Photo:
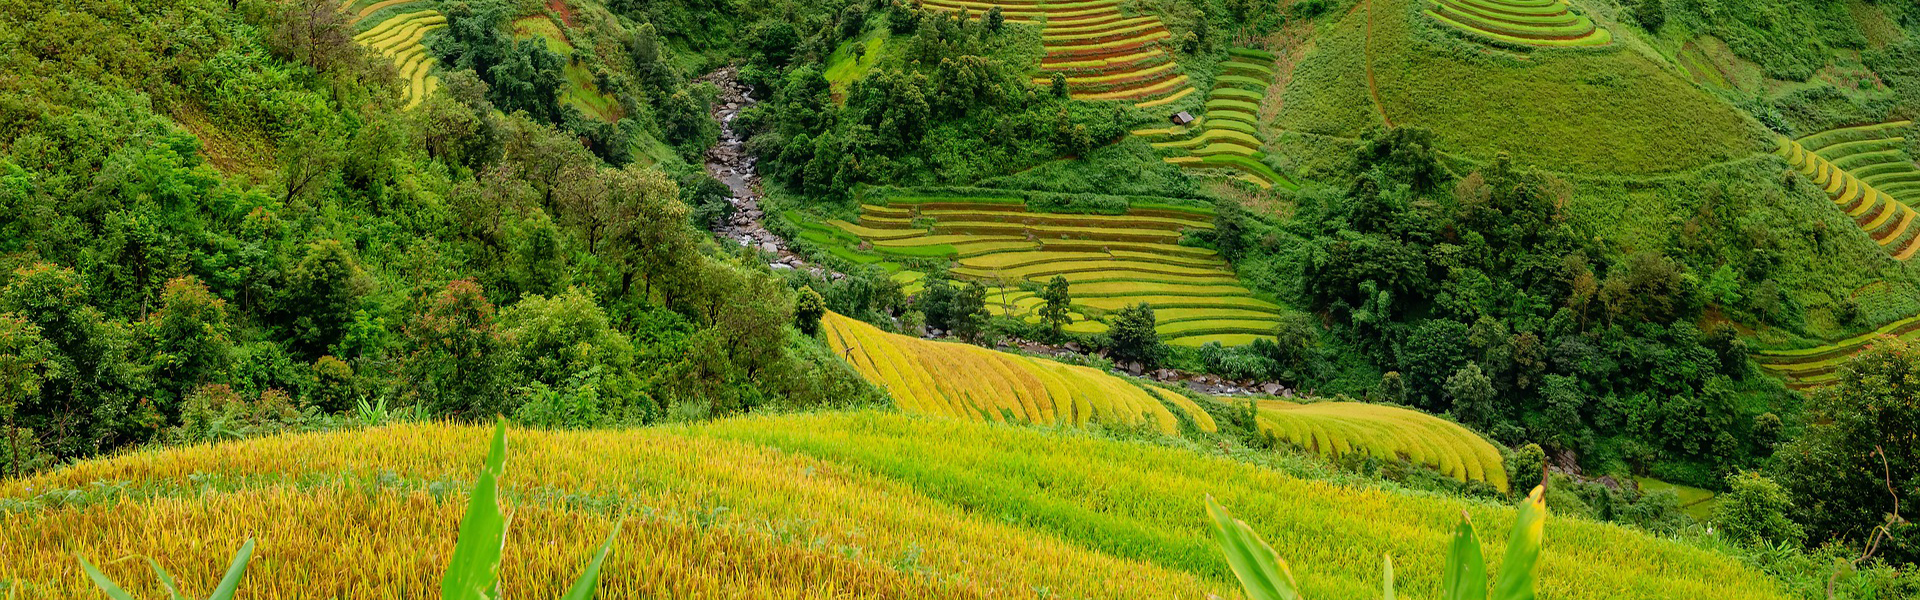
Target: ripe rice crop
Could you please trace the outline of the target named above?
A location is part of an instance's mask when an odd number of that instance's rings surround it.
[[[849,465],[905,481],[916,490],[973,511],[1048,532],[1088,548],[1226,582],[1234,580],[1200,509],[1208,495],[1246,512],[1236,513],[1291,562],[1305,598],[1379,598],[1381,552],[1394,556],[1397,592],[1403,597],[1439,599],[1445,541],[1466,511],[1474,522],[1510,522],[1513,510],[1501,505],[1298,479],[1274,470],[1172,448],[1109,441],[1099,436],[881,415],[833,414],[812,416],[728,420],[703,429],[712,435],[774,446],[793,453]],[[1708,598],[1742,600],[1785,598],[1775,582],[1732,557],[1614,525],[1556,516],[1546,523],[1547,548],[1541,557],[1540,597],[1567,600],[1638,598]],[[1488,530],[1481,541],[1486,549],[1503,548],[1507,531]],[[1097,598],[1138,598],[1116,591]]]
[[[1403,459],[1437,468],[1444,474],[1462,481],[1484,481],[1504,491],[1508,485],[1501,455],[1491,443],[1461,426],[1418,411],[1383,405],[1352,402],[1327,402],[1303,404],[1276,400],[1263,400],[1258,403],[1257,418],[1262,428],[1280,438],[1327,455],[1339,455],[1358,452],[1382,459]]]
[[[1027,211],[1022,199],[1002,196],[918,196],[905,193],[862,206],[859,224],[833,220],[823,224],[808,223],[803,215],[786,214],[801,230],[800,239],[823,246],[828,253],[859,262],[878,262],[885,256],[952,260],[949,275],[1009,288],[990,287],[989,313],[1038,323],[1039,299],[1020,285],[1042,285],[1057,275],[1067,278],[1072,287],[1074,321],[1065,330],[1076,333],[1100,333],[1108,326],[1097,319],[1120,307],[1144,301],[1157,308],[1177,309],[1162,322],[1162,330],[1170,336],[1213,337],[1241,345],[1273,330],[1278,306],[1255,298],[1213,250],[1177,245],[1184,231],[1212,228],[1210,210],[1176,203],[1137,202],[1123,214],[1041,213]],[[913,295],[925,291],[917,273],[904,291]],[[901,224],[922,224],[926,229],[909,229]],[[1205,328],[1189,322],[1209,323]]]
[[[1023,22],[1045,21],[1041,33],[1044,54],[1034,85],[1049,85],[1055,72],[1066,76],[1069,95],[1078,100],[1127,100],[1142,108],[1164,105],[1189,95],[1192,90],[1187,78],[1162,50],[1150,46],[1172,35],[1159,17],[1151,14],[1123,15],[1117,2],[1110,0],[1093,0],[1062,3],[953,0],[929,0],[924,6],[935,10],[966,11],[970,18],[982,18],[990,9],[999,8],[1004,19]]]
[[[512,457],[501,486],[514,509],[501,575],[503,598],[549,597],[578,574],[579,560],[601,541],[581,531],[605,532],[625,520],[596,597],[608,599],[861,598],[987,598],[1038,587],[1077,597],[1198,597],[1231,589],[1222,581],[1086,549],[1050,534],[979,515],[917,492],[911,486],[848,466],[693,430],[657,428],[582,432],[510,431]],[[0,579],[20,580],[30,598],[95,598],[99,593],[71,570],[73,552],[105,559],[100,566],[138,597],[164,596],[143,561],[119,558],[148,555],[166,564],[185,589],[211,589],[237,539],[255,537],[260,544],[239,593],[244,598],[438,597],[436,574],[444,568],[463,509],[465,483],[485,452],[486,429],[467,426],[421,424],[173,449],[87,463],[0,487],[0,525]],[[93,502],[55,502],[99,489],[94,481],[124,491]]]
[[[845,356],[864,377],[891,393],[904,411],[979,420],[1083,426],[1095,422],[1117,425],[1150,425],[1167,434],[1176,433],[1178,421],[1161,402],[1141,388],[1099,370],[1003,353],[965,344],[931,341],[889,333],[862,322],[831,313],[822,319],[826,337],[835,351]]]
[[[354,41],[371,50],[379,53],[394,64],[404,84],[401,97],[403,111],[417,106],[438,88],[438,79],[429,74],[436,61],[427,56],[427,48],[421,43],[430,32],[445,28],[446,18],[435,10],[423,10],[393,16],[369,29],[354,36]],[[408,3],[389,0],[371,5],[358,14],[363,18],[390,7]]]

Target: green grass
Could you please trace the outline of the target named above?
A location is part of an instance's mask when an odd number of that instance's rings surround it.
[[[1566,172],[1601,174],[1642,174],[1681,171],[1730,160],[1765,150],[1763,134],[1738,112],[1640,53],[1624,50],[1531,52],[1524,61],[1470,50],[1474,44],[1442,35],[1422,36],[1417,29],[1430,26],[1413,21],[1418,0],[1372,0],[1373,72],[1384,111],[1398,125],[1433,129],[1442,148],[1482,162],[1508,151],[1518,163]],[[1353,139],[1383,121],[1367,90],[1366,9],[1349,14],[1316,41],[1316,49],[1298,64],[1276,123],[1284,129]]]
[[[1673,490],[1679,497],[1684,511],[1690,516],[1703,523],[1711,520],[1719,504],[1716,494],[1708,490],[1670,483],[1646,477],[1635,477],[1643,493],[1665,490]]]
[[[832,90],[836,97],[844,97],[848,86],[865,75],[880,58],[889,38],[880,30],[863,38],[842,43],[829,58],[823,75],[828,81]],[[856,58],[856,49],[862,51]]]

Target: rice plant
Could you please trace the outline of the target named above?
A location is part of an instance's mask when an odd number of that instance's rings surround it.
[[[500,598],[499,569],[508,531],[508,519],[502,510],[498,492],[499,479],[505,472],[505,419],[499,419],[496,425],[486,460],[472,491],[453,554],[441,581],[441,600],[496,600]],[[614,530],[587,565],[580,576],[560,599],[565,600],[591,600],[597,591],[599,574],[621,527],[617,523]],[[255,541],[249,538],[236,554],[224,577],[207,600],[232,600],[255,548]],[[132,596],[77,553],[75,558],[93,583],[112,600],[135,600]],[[154,560],[148,557],[148,563],[172,600],[185,600],[172,576]]]
[[[1463,517],[1448,547],[1440,598],[1444,600],[1533,600],[1538,586],[1541,548],[1547,511],[1542,487],[1536,487],[1521,506],[1501,569],[1489,595],[1486,564],[1470,519]],[[1301,600],[1298,586],[1286,562],[1246,523],[1234,518],[1209,495],[1207,506],[1217,542],[1250,600]],[[1395,597],[1391,555],[1383,557],[1383,598],[1391,600]]]

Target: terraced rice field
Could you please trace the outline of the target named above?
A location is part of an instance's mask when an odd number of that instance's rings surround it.
[[[1175,447],[1059,431],[869,411],[747,416],[679,426],[580,431],[509,430],[502,490],[514,513],[500,573],[502,598],[545,598],[569,585],[604,534],[623,521],[596,597],[608,600],[867,599],[1240,598],[1239,585],[1214,540],[1203,504],[1208,495],[1231,507],[1293,564],[1303,598],[1378,598],[1382,554],[1392,555],[1402,596],[1439,598],[1448,537],[1466,513],[1474,523],[1511,523],[1514,510],[1497,503],[1306,479],[1275,469]],[[252,536],[260,543],[238,595],[247,599],[435,597],[474,474],[487,452],[488,428],[445,423],[417,423],[142,451],[68,465],[31,477],[0,482],[0,579],[16,583],[19,598],[104,598],[75,567],[74,552],[90,557],[135,598],[169,597],[142,557],[164,564],[183,590],[212,590],[239,541]],[[1654,598],[1780,600],[1789,597],[1761,571],[1719,552],[1609,524],[1556,516],[1546,521],[1539,595],[1559,600]],[[1502,525],[1480,533],[1489,551],[1505,547],[1509,531]]]
[[[1414,410],[1382,405],[1354,402],[1297,403],[1278,400],[1258,400],[1256,419],[1262,429],[1281,439],[1330,456],[1360,453],[1383,459],[1401,459],[1435,468],[1444,474],[1462,481],[1486,482],[1504,491],[1509,487],[1501,454],[1489,441],[1458,425]]]
[[[1920,200],[1920,166],[1902,150],[1907,135],[1914,131],[1911,120],[1838,129],[1810,135],[1797,140],[1779,139],[1776,153],[1826,191],[1835,204],[1848,215],[1861,230],[1898,260],[1907,261],[1920,251],[1920,227],[1913,223],[1920,214],[1911,206]]]
[[[988,284],[989,311],[1038,323],[1037,308],[1042,301],[1026,288],[1062,276],[1070,281],[1074,322],[1065,329],[1077,333],[1101,333],[1108,325],[1094,318],[1142,301],[1155,308],[1159,332],[1169,343],[1196,346],[1212,341],[1240,346],[1272,332],[1282,308],[1243,288],[1228,264],[1209,249],[1177,245],[1186,229],[1211,229],[1211,214],[1185,207],[1139,207],[1121,215],[1032,213],[1015,198],[891,197],[882,205],[864,204],[858,223],[837,220],[810,226],[799,216],[788,215],[803,228],[800,238],[827,246],[831,252],[870,263],[894,259],[944,259],[952,262],[951,275]],[[907,286],[908,293],[920,292],[917,280]]]
[[[1588,17],[1571,12],[1564,0],[1432,0],[1425,13],[1438,22],[1484,37],[1513,44],[1548,47],[1584,47],[1609,45],[1613,41],[1609,30],[1597,27]]]
[[[440,80],[429,74],[436,60],[427,55],[427,48],[421,43],[427,34],[445,27],[445,17],[435,10],[427,9],[402,12],[416,4],[427,4],[418,0],[385,0],[354,8],[355,4],[344,4],[341,9],[353,13],[352,21],[356,27],[368,25],[376,14],[386,14],[390,16],[356,34],[354,41],[391,61],[397,68],[406,85],[401,95],[404,109],[413,109],[438,88]]]
[[[1230,50],[1229,59],[1221,63],[1219,75],[1209,95],[1205,112],[1189,125],[1158,129],[1135,130],[1133,134],[1166,140],[1152,143],[1154,147],[1175,152],[1175,156],[1164,158],[1167,162],[1194,169],[1226,169],[1238,172],[1237,178],[1264,189],[1270,189],[1276,185],[1296,190],[1297,184],[1274,171],[1263,162],[1265,141],[1259,118],[1259,107],[1272,83],[1274,56],[1264,50],[1238,48]]]
[[[1077,99],[1133,101],[1137,107],[1152,107],[1170,103],[1194,93],[1187,76],[1158,43],[1172,35],[1160,18],[1151,14],[1125,15],[1118,0],[1093,0],[1050,2],[1043,0],[925,0],[926,9],[960,12],[978,18],[999,7],[1006,21],[1041,25],[1044,51],[1039,74],[1032,82],[1047,87],[1056,73],[1065,77],[1070,96]]]
[[[981,421],[1084,426],[1093,422],[1134,426],[1149,425],[1166,434],[1178,434],[1182,419],[1200,431],[1218,431],[1217,422],[1193,399],[1164,388],[1144,387],[1099,370],[1006,353],[965,344],[925,340],[886,332],[858,320],[830,313],[822,320],[828,342],[866,378],[889,392],[903,411]],[[1354,402],[1298,403],[1260,399],[1257,418],[1262,428],[1280,439],[1330,456],[1361,452],[1386,460],[1400,459],[1431,467],[1462,481],[1482,481],[1505,491],[1508,483],[1500,454],[1488,441],[1460,426],[1414,410]]]
[[[1920,337],[1920,315],[1890,323],[1874,331],[1826,345],[1806,349],[1761,351],[1754,353],[1754,358],[1763,370],[1785,379],[1791,389],[1808,389],[1833,383],[1839,378],[1838,369],[1852,356],[1865,349],[1876,340],[1889,336],[1909,341]]]
[[[889,333],[857,320],[830,313],[822,320],[825,336],[836,352],[842,354],[865,378],[888,391],[902,409],[909,412],[985,421],[1084,426],[1093,423],[1130,426],[1150,426],[1165,434],[1178,434],[1181,421],[1155,393],[1097,369],[999,352],[967,344],[926,340]],[[1204,411],[1190,401],[1173,405],[1198,427],[1218,429]]]

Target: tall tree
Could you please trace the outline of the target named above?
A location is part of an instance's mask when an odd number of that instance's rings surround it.
[[[310,360],[331,353],[331,347],[341,340],[370,285],[369,279],[350,250],[338,240],[324,239],[309,244],[305,255],[290,273],[289,284],[283,299],[282,311],[290,325],[293,349]]]
[[[1167,352],[1158,334],[1156,318],[1153,309],[1144,302],[1122,308],[1114,313],[1108,335],[1111,341],[1110,355],[1117,361],[1137,362],[1148,368],[1154,368]]]
[[[1053,333],[1057,338],[1061,333],[1063,326],[1073,321],[1069,313],[1071,301],[1069,283],[1063,275],[1056,275],[1049,282],[1042,292],[1041,296],[1045,303],[1040,312],[1042,319],[1050,325]]]
[[[1912,507],[1920,500],[1920,440],[1913,433],[1920,430],[1920,351],[1905,341],[1890,340],[1877,343],[1842,366],[1838,383],[1812,393],[1804,432],[1775,453],[1772,474],[1789,493],[1794,507],[1793,520],[1803,525],[1809,540],[1839,538],[1862,543],[1873,535],[1875,527],[1888,526],[1897,535],[1883,545],[1883,556],[1906,562],[1920,558],[1920,548],[1914,548],[1912,525],[1887,521],[1897,506]]]

